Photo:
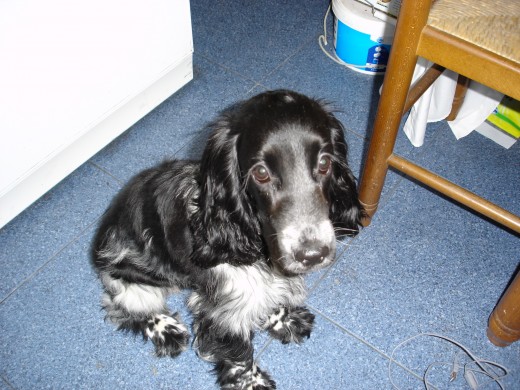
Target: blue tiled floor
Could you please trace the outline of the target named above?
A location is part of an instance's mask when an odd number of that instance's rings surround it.
[[[167,157],[197,158],[205,141],[202,125],[228,104],[269,88],[290,88],[333,102],[347,130],[352,169],[358,176],[376,106],[381,78],[362,75],[338,66],[323,55],[316,44],[327,2],[323,0],[300,1],[226,1],[192,0],[192,11],[195,47],[194,80],[122,135],[0,231],[0,389],[216,389],[210,365],[199,360],[191,350],[176,359],[155,359],[151,345],[121,333],[104,323],[99,304],[101,289],[89,262],[89,245],[99,217],[123,183],[135,173]],[[260,365],[271,373],[281,389],[391,389],[387,363],[395,345],[421,332],[440,333],[463,343],[478,356],[506,365],[512,372],[504,381],[509,389],[520,389],[520,344],[501,349],[489,343],[485,334],[488,316],[520,261],[520,239],[392,171],[388,178],[380,208],[371,226],[348,243],[332,268],[309,277],[309,306],[316,315],[316,328],[311,338],[301,346],[283,345],[261,334],[255,340]],[[424,147],[416,149],[401,134],[396,145],[399,154],[409,156],[520,214],[518,162],[520,157],[520,144],[507,151],[475,133],[457,142],[445,123],[430,124]],[[421,375],[430,363],[453,359],[455,348],[435,339],[418,338],[397,353],[396,358],[407,368]],[[424,389],[420,381],[404,368],[393,369],[393,380],[402,389]],[[461,379],[449,385],[448,374],[437,371],[432,375],[438,388],[467,388]],[[182,305],[184,295],[170,298],[169,304],[190,317]]]

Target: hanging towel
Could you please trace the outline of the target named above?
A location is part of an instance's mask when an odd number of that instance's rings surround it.
[[[412,108],[403,129],[412,144],[417,147],[422,146],[426,130],[427,123],[439,121],[445,119],[450,112],[455,91],[458,74],[450,70],[445,70],[443,73],[415,104]],[[477,82],[471,81],[456,120],[447,122],[456,138],[459,139],[467,135],[482,123],[493,111],[502,100],[503,94],[493,90]],[[414,73],[412,82],[416,81],[432,64],[428,61],[419,57]]]

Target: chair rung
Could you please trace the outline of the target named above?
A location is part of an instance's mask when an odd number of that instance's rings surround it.
[[[440,176],[417,165],[399,156],[392,154],[387,161],[388,165],[447,196],[514,231],[520,234],[520,218],[517,216],[491,202],[445,179]]]
[[[445,68],[437,64],[433,64],[411,87],[408,93],[403,112],[404,113],[408,111],[426,91],[438,78],[443,72]]]

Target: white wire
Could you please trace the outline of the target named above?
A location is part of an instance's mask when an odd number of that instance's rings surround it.
[[[393,350],[389,360],[388,369],[389,380],[395,389],[400,389],[393,380],[392,375],[392,365],[395,363],[394,356],[396,352],[399,348],[417,338],[426,336],[438,338],[449,342],[461,349],[468,355],[471,360],[471,362],[464,364],[464,371],[470,371],[488,376],[491,380],[484,383],[496,382],[500,388],[500,389],[505,390],[505,387],[500,380],[507,376],[509,372],[507,368],[495,362],[480,359],[473,354],[467,347],[448,337],[433,333],[420,333],[405,340],[398,344]],[[451,363],[443,362],[436,362],[429,365],[423,377],[423,382],[427,390],[436,388],[427,381],[428,373],[433,366],[440,365],[448,365]],[[505,374],[501,375],[497,374],[491,367],[495,367],[501,370]],[[472,364],[476,364],[481,370],[475,370],[468,367]]]
[[[363,65],[347,63],[338,58],[335,52],[333,57],[328,50],[326,50],[324,46],[328,46],[327,37],[327,22],[329,14],[331,10],[331,5],[330,3],[325,14],[323,24],[323,29],[324,33],[318,37],[318,42],[320,47],[324,54],[335,62],[339,64],[347,67],[366,68],[366,64]]]

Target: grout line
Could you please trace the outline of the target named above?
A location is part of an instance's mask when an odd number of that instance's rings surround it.
[[[270,88],[261,83],[255,83],[254,86],[249,89],[246,93],[248,94],[252,94],[256,89],[260,89],[260,88],[267,91],[267,90],[271,89]],[[258,91],[258,93],[262,92],[263,91]]]
[[[298,54],[303,51],[306,47],[310,46],[313,41],[315,41],[315,37],[312,37],[305,41],[298,47],[287,55],[284,60],[283,60],[270,71],[265,75],[262,77],[260,82],[267,82],[268,77],[269,78]]]
[[[15,390],[14,386],[12,386],[10,382],[3,376],[0,377],[2,382],[7,386],[7,388]]]
[[[349,248],[351,243],[355,240],[356,237],[351,237],[346,241],[349,243],[346,243],[337,255],[337,260],[332,265],[328,267],[326,271],[312,286],[313,287],[308,288],[308,295],[310,295],[328,275],[340,260],[341,258]],[[260,359],[261,355],[266,351],[273,341],[274,340],[271,336],[268,341],[265,343],[257,354],[256,360]]]
[[[333,325],[338,328],[344,333],[351,337],[380,355],[387,360],[389,364],[392,362],[396,365],[403,369],[418,379],[423,383],[423,376],[416,373],[411,369],[407,367],[402,363],[394,359],[383,351],[378,348],[355,333],[349,330],[314,307],[308,304],[308,308],[318,314]]]
[[[370,135],[369,136],[372,126],[372,125],[369,121],[368,125],[367,132],[363,134],[353,129],[345,127],[344,130],[346,134],[350,134],[354,135],[358,138],[365,142],[369,143],[371,138]],[[340,108],[338,108],[333,105],[333,113],[337,113],[344,114],[346,113]]]
[[[91,165],[95,168],[96,168],[102,172],[107,175],[114,180],[120,185],[124,185],[124,181],[123,181],[114,175],[106,169],[105,168],[90,160],[86,162]]]
[[[398,178],[392,187],[388,188],[388,192],[382,196],[379,202],[377,210],[378,212],[382,210],[393,198],[395,194],[403,182],[404,181],[410,182],[414,182],[410,177],[398,171],[393,170],[390,166],[388,168],[387,176],[390,171],[398,176]],[[416,159],[423,155],[427,153],[427,148],[423,147],[415,154],[416,155],[412,158]],[[432,136],[432,141],[437,139],[440,135],[438,130]],[[403,131],[401,127],[399,131]]]
[[[401,185],[405,178],[399,175],[398,174],[399,178],[396,181],[393,186],[389,188],[387,193],[382,196],[381,197],[377,207],[377,211],[376,214],[382,210],[393,198],[398,189]],[[396,172],[391,171],[394,173]]]
[[[0,300],[0,305],[4,303],[12,296],[21,288],[30,282],[51,263],[62,253],[67,249],[78,241],[91,227],[98,223],[100,216],[90,223],[86,225],[83,229],[79,231],[77,235],[59,249],[53,254],[41,265],[34,271],[23,280],[14,287],[13,290],[8,293],[2,298]]]
[[[388,360],[388,364],[393,363],[397,366],[401,368],[419,380],[424,383],[424,378],[406,366],[402,363],[394,359],[383,351],[381,350],[358,335],[344,327],[311,305],[307,305],[308,308],[325,319],[325,320],[329,322],[334,326],[340,329],[344,333],[351,337],[375,352],[385,359]],[[271,336],[269,339],[262,347],[258,352],[255,358],[255,364],[259,361],[266,350],[267,350],[274,340]]]
[[[263,345],[257,353],[257,355],[254,360],[255,363],[257,363],[260,359],[262,355],[268,348],[270,346],[274,339],[271,337],[269,337],[268,341]]]
[[[243,74],[221,63],[210,57],[209,56],[202,53],[198,53],[199,56],[213,64],[230,73],[233,75],[237,76],[244,81],[252,83],[255,85],[259,83],[258,82]]]
[[[184,150],[189,146],[190,146],[191,142],[196,140],[197,138],[205,136],[205,127],[203,126],[202,128],[196,131],[191,135],[190,141],[188,141],[169,155],[164,155],[162,159],[174,159],[177,154],[178,153]],[[118,185],[123,186],[128,182],[128,179],[123,180],[118,177],[112,173],[104,167],[95,162],[91,159],[86,162],[92,166],[105,174],[117,182]],[[135,173],[136,175],[143,170],[144,168]]]
[[[342,249],[337,253],[336,258],[333,264],[328,267],[323,274],[319,277],[317,281],[315,281],[311,287],[309,287],[307,291],[309,296],[316,290],[323,281],[332,271],[342,259],[342,258],[350,247],[353,242],[357,236],[353,237],[350,237],[348,241],[342,245]],[[358,235],[362,233],[360,232]]]
[[[223,64],[222,64],[206,54],[200,53],[198,54],[206,60],[218,66],[224,70],[238,76],[245,81],[254,83],[253,87],[249,91],[254,89],[259,86],[269,90],[273,88],[266,86],[268,80],[276,71],[282,67],[294,57],[301,52],[308,46],[310,46],[315,39],[315,36],[305,41],[298,47],[294,51],[290,52],[285,58],[264,75],[261,76],[260,80],[256,80],[229,67]]]
[[[363,141],[369,142],[369,138],[361,134],[360,134],[354,130],[345,127],[344,131],[345,131],[346,134],[355,136],[357,138]]]

